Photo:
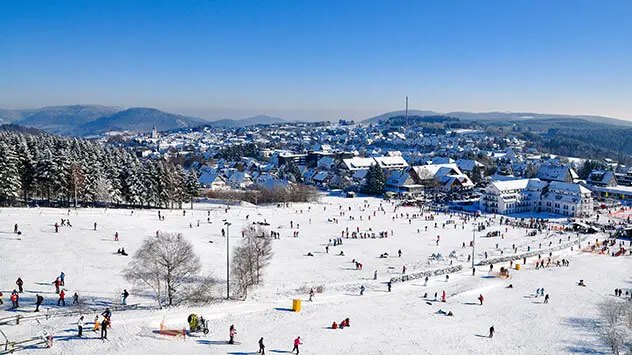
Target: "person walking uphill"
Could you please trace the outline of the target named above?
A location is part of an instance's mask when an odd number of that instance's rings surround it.
[[[17,287],[18,285],[18,291],[19,293],[23,293],[23,281],[19,276],[16,282]]]
[[[302,345],[301,339],[299,335],[294,341],[294,346],[292,351],[291,352],[292,354],[295,350],[297,355],[299,354],[299,345]]]
[[[78,337],[81,337],[82,335],[84,323],[84,316],[81,316],[77,322],[78,330]]]
[[[36,297],[36,308],[34,312],[39,312],[39,308],[41,304],[42,304],[44,299],[42,295],[37,294]]]
[[[493,324],[489,329],[489,338],[492,338],[494,334],[495,330]]]
[[[60,292],[60,288],[61,282],[59,278],[55,278],[57,279],[51,283],[55,286],[56,290],[56,294],[59,294]]]
[[[263,338],[262,336],[259,340],[258,345],[259,343],[259,348],[258,353],[264,355],[265,355],[265,346],[263,342]]]
[[[104,318],[102,322],[101,323],[101,339],[107,339],[107,328],[109,324],[109,322],[108,318]]]
[[[122,305],[126,305],[126,302],[127,298],[129,295],[128,291],[125,288],[122,294]]]
[[[236,330],[234,326],[235,325],[231,325],[229,329],[229,340],[228,344],[234,344],[234,338],[236,334]]]
[[[62,289],[59,295],[59,296],[58,303],[57,301],[58,306],[66,306],[65,303],[65,291]]]

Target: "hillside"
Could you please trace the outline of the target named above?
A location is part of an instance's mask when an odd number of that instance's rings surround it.
[[[632,121],[621,120],[609,117],[589,115],[572,115],[546,114],[523,112],[484,112],[480,113],[468,112],[459,112],[439,113],[432,111],[409,110],[409,116],[413,115],[422,116],[429,116],[444,115],[458,118],[462,120],[473,121],[486,122],[490,123],[494,122],[513,121],[545,120],[578,119],[596,123],[632,127]],[[364,120],[363,123],[378,123],[379,121],[389,119],[396,116],[401,116],[405,114],[405,111],[393,111]]]
[[[151,131],[155,125],[160,130],[167,130],[179,128],[198,126],[207,122],[199,118],[173,114],[151,108],[143,108],[137,107],[118,112],[108,116],[100,118],[77,127],[74,132],[79,135],[90,135],[101,134],[110,131],[124,131],[147,132]]]
[[[212,127],[243,127],[262,124],[266,124],[283,123],[287,121],[277,117],[273,117],[265,115],[258,115],[253,117],[238,120],[226,119],[219,120],[210,122],[208,125]]]
[[[34,127],[51,133],[60,134],[72,134],[75,127],[79,126],[106,116],[108,116],[120,111],[121,109],[117,107],[112,107],[92,105],[75,105],[71,106],[65,106],[47,107],[29,112],[24,114],[24,118],[16,123],[23,126],[30,127]]]

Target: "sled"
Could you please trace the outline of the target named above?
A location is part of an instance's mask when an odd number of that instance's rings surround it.
[[[164,324],[164,318],[160,325],[160,329],[159,333],[160,335],[176,337],[181,337],[186,340],[186,332],[184,328],[182,329],[167,329]]]

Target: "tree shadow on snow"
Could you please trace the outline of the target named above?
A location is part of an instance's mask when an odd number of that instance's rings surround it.
[[[226,354],[233,355],[252,355],[259,354],[259,352],[229,352]]]
[[[580,317],[570,317],[566,319],[566,325],[584,332],[582,335],[585,340],[579,341],[575,341],[566,347],[566,350],[571,353],[584,354],[606,354],[610,352],[599,350],[599,345],[598,332],[600,326],[598,319],[594,318]],[[595,342],[590,342],[591,337]]]
[[[576,343],[567,347],[566,349],[569,353],[580,354],[606,354],[608,353],[595,349],[593,345],[585,342],[579,342],[581,343]]]
[[[473,305],[475,306],[480,304],[481,303],[469,302],[465,302],[462,304],[467,305]]]
[[[292,351],[284,350],[270,350],[270,352],[275,353],[292,353]]]

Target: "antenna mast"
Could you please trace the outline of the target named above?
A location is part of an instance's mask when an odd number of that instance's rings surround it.
[[[405,112],[406,126],[408,126],[408,96],[406,96],[406,101]]]

